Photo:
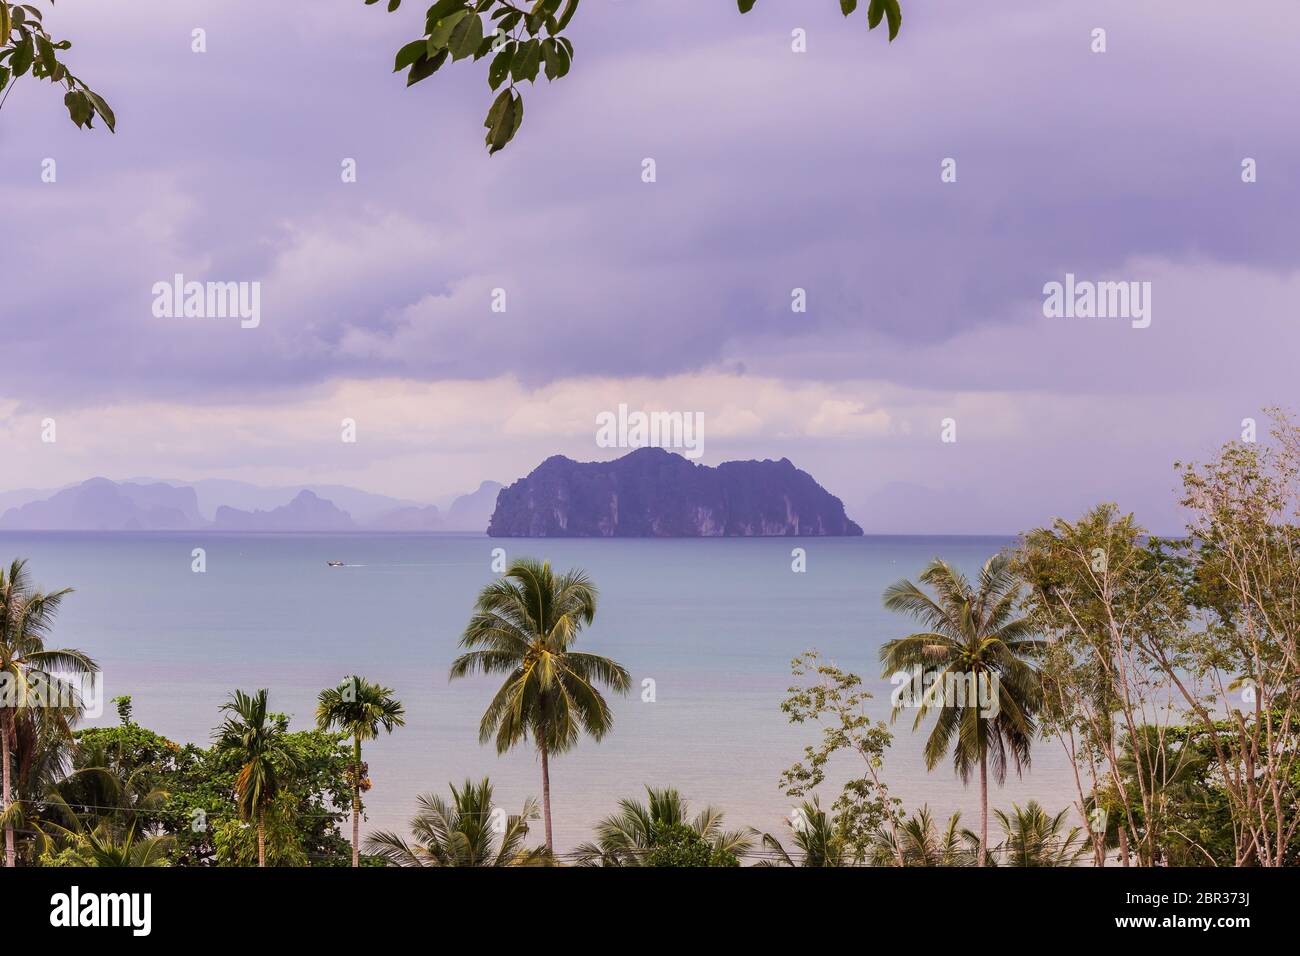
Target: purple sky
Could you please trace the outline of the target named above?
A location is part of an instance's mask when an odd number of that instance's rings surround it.
[[[117,110],[118,133],[76,131],[53,88],[22,80],[0,115],[0,279],[4,361],[0,382],[0,489],[52,486],[92,476],[229,477],[268,483],[339,482],[424,501],[523,475],[551,452],[590,460],[620,453],[595,447],[595,414],[618,407],[703,412],[706,464],[739,457],[789,457],[838,495],[867,531],[1016,531],[1114,499],[1158,531],[1178,529],[1173,460],[1205,456],[1269,404],[1295,405],[1300,333],[1300,129],[1296,122],[1300,6],[1281,0],[1232,8],[1206,2],[906,2],[903,33],[891,46],[831,0],[763,0],[743,18],[730,0],[606,0],[585,3],[570,30],[577,56],[566,79],[525,91],[526,119],[514,144],[490,160],[482,146],[486,64],[456,64],[409,91],[390,69],[395,48],[420,34],[424,5],[408,2],[394,15],[352,0],[289,3],[60,0],[46,23],[74,43],[66,58]],[[1134,330],[1125,319],[1044,319],[1041,288],[1069,271],[1084,279],[1152,282],[1152,326]],[[261,282],[262,325],[242,330],[234,320],[154,318],[151,285],[180,272],[189,279]],[[357,444],[338,440],[342,417],[357,419]],[[807,289],[808,313],[790,312],[791,288]],[[957,419],[957,443],[940,443],[940,420]],[[1258,183],[1241,182],[1242,158],[1258,160]],[[1108,52],[1090,52],[1092,28],[1106,28]],[[944,157],[957,159],[957,183],[939,182]],[[357,160],[358,183],[340,182],[341,160]],[[208,53],[189,51],[193,28],[206,29]],[[658,182],[641,182],[642,158],[656,159]],[[507,290],[507,313],[489,310],[494,287]],[[791,52],[792,29],[807,30],[807,53]],[[57,443],[40,442],[45,417],[57,420]],[[57,183],[40,181],[44,158],[57,160]]]

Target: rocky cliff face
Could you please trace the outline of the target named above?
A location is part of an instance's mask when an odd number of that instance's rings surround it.
[[[523,479],[500,491],[487,533],[497,537],[693,537],[716,536],[832,536],[861,535],[863,530],[846,516],[842,503],[787,459],[727,462],[715,468],[694,464],[683,457],[658,448],[642,448],[612,462],[579,463],[560,455],[549,458]]]

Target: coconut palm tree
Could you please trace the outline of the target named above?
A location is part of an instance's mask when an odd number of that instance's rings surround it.
[[[920,621],[926,630],[884,644],[880,652],[885,677],[900,672],[918,675],[928,687],[918,700],[900,701],[893,711],[894,719],[908,702],[917,709],[914,728],[918,728],[932,709],[939,710],[923,752],[930,770],[951,750],[955,771],[964,784],[978,768],[981,803],[981,826],[977,865],[986,864],[988,837],[988,779],[990,768],[996,783],[1004,782],[1009,761],[1019,773],[1030,761],[1030,747],[1036,733],[1034,717],[1041,697],[1039,676],[1031,660],[1043,644],[1033,638],[1030,621],[1014,617],[1020,588],[1008,555],[998,554],[984,563],[974,589],[963,575],[941,559],[932,561],[918,579],[937,594],[933,598],[912,581],[902,580],[885,590],[884,605],[888,610],[906,613]]]
[[[366,850],[395,866],[410,867],[504,866],[541,864],[550,859],[549,853],[541,847],[525,851],[523,844],[529,830],[528,821],[537,819],[539,813],[537,801],[529,797],[519,815],[502,817],[493,806],[493,786],[485,777],[478,785],[467,779],[461,788],[451,785],[452,799],[450,803],[437,794],[421,794],[417,799],[420,810],[410,823],[414,846],[394,832],[382,831],[367,836]]]
[[[283,721],[268,713],[268,690],[261,689],[251,696],[237,689],[220,709],[229,716],[215,734],[217,752],[231,755],[239,762],[240,768],[236,778],[234,794],[241,819],[246,822],[256,822],[258,842],[258,866],[264,868],[266,858],[265,835],[266,810],[282,787],[281,774],[296,770],[296,759],[285,743],[286,730]]]
[[[956,812],[951,816],[942,832],[937,830],[930,809],[927,805],[894,828],[879,828],[874,836],[871,854],[872,865],[879,866],[931,867],[969,865],[976,855],[971,846],[978,847],[978,837],[968,830],[959,829],[961,812]]]
[[[361,741],[377,738],[381,728],[388,733],[405,723],[403,705],[392,696],[392,689],[373,684],[363,678],[348,675],[338,687],[326,689],[319,694],[316,715],[318,728],[323,731],[334,728],[353,738],[353,759],[350,771],[353,789],[352,812],[352,866],[359,867],[359,820],[361,807],[360,794],[369,784],[361,758]]]
[[[580,844],[576,852],[580,865],[629,866],[642,866],[655,844],[656,833],[667,827],[687,826],[717,852],[727,853],[739,857],[753,849],[755,834],[751,831],[726,831],[722,829],[723,812],[712,805],[706,807],[692,819],[688,819],[688,805],[677,790],[646,787],[648,799],[644,804],[630,797],[620,801],[620,811],[596,825],[597,842]]]
[[[819,801],[815,795],[812,801],[804,801],[785,823],[800,854],[797,862],[785,849],[778,838],[768,832],[762,835],[762,846],[771,854],[771,858],[760,861],[759,866],[821,867],[847,867],[855,863],[852,843],[841,826],[820,808]]]
[[[545,837],[548,851],[554,853],[551,816],[549,758],[573,747],[583,731],[598,741],[612,728],[613,716],[597,686],[599,682],[622,694],[630,687],[629,673],[607,657],[572,650],[581,630],[592,623],[596,610],[597,590],[585,573],[575,569],[556,576],[549,563],[523,557],[512,564],[503,577],[483,588],[459,645],[468,650],[451,664],[450,680],[477,673],[506,675],[506,679],[490,702],[480,724],[480,743],[495,738],[497,753],[504,753],[521,740],[531,739],[540,753]]]
[[[45,644],[62,600],[72,589],[46,593],[35,590],[24,560],[14,560],[7,570],[0,566],[0,779],[0,794],[2,798],[6,867],[16,866],[14,824],[21,815],[21,808],[13,804],[13,759],[18,725],[25,719],[36,731],[32,739],[67,739],[70,735],[70,723],[81,709],[76,687],[59,675],[84,676],[98,674],[98,667],[86,653],[72,648],[50,649]]]
[[[77,718],[74,714],[55,715],[53,720],[48,719],[51,715],[41,708],[30,708],[15,715],[14,744],[9,750],[14,769],[13,798],[9,816],[16,832],[17,857],[19,861],[34,861],[45,850],[47,830],[66,818],[62,808],[51,804],[50,795],[72,771],[77,748],[68,727]]]
[[[1069,812],[1068,808],[1051,817],[1036,801],[1030,800],[1024,808],[1014,804],[1011,815],[997,809],[995,814],[1004,832],[1003,852],[1005,865],[1021,867],[1073,867],[1088,850],[1083,828],[1075,826],[1065,830],[1064,822]]]

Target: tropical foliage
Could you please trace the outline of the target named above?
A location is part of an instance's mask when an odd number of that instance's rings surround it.
[[[217,750],[234,758],[240,766],[234,784],[234,795],[242,820],[256,825],[258,867],[266,866],[266,813],[279,794],[285,771],[295,771],[294,755],[285,742],[288,720],[282,715],[271,715],[268,710],[268,690],[262,689],[251,695],[236,690],[221,708],[227,715],[226,721],[217,732]]]
[[[930,867],[971,865],[976,861],[980,841],[977,835],[960,828],[960,811],[951,815],[942,831],[938,831],[928,804],[896,826],[877,829],[870,854],[872,864],[878,866]]]
[[[121,831],[106,824],[101,824],[90,830],[70,831],[62,848],[47,850],[40,860],[40,865],[50,867],[165,867],[171,865],[170,855],[174,838],[166,835],[140,836],[134,824]]]
[[[451,784],[452,799],[448,802],[435,793],[418,796],[419,810],[410,823],[411,842],[390,831],[378,831],[366,839],[366,850],[390,865],[402,867],[492,867],[546,864],[551,858],[545,848],[526,849],[524,845],[529,831],[528,822],[539,816],[536,799],[528,798],[520,813],[508,817],[493,804],[493,786],[486,777],[477,784],[469,779],[459,788]]]
[[[805,801],[793,811],[786,822],[795,855],[791,855],[779,838],[769,833],[762,834],[762,845],[770,855],[758,864],[764,866],[812,867],[842,867],[854,865],[859,850],[847,831],[846,820],[833,818],[821,809],[818,799],[815,795],[811,801]]]
[[[620,811],[596,824],[596,842],[581,844],[576,851],[577,861],[583,865],[616,866],[737,866],[737,857],[750,851],[754,845],[754,835],[746,830],[723,830],[723,812],[710,804],[692,818],[687,803],[676,789],[646,787],[647,799],[644,803],[629,797],[619,802]]]
[[[66,741],[81,710],[80,686],[67,678],[97,675],[98,667],[84,652],[70,648],[50,648],[45,645],[59,607],[71,588],[47,593],[37,590],[22,560],[14,560],[7,569],[0,567],[0,808],[0,821],[4,822],[5,866],[15,867],[17,856],[15,829],[24,822],[27,802],[14,800],[15,766],[20,777],[28,776],[36,764],[44,763],[37,753]],[[40,769],[57,772],[57,761]]]
[[[922,692],[896,702],[895,718],[905,705],[915,708],[914,729],[920,727],[931,711],[938,710],[923,752],[931,770],[950,752],[957,775],[965,783],[977,770],[981,804],[979,866],[985,862],[988,839],[988,781],[990,769],[995,782],[1002,783],[1010,764],[1018,771],[1029,765],[1041,690],[1034,658],[1043,645],[1035,639],[1030,620],[1016,617],[1020,585],[1008,556],[999,554],[989,559],[981,568],[975,587],[950,564],[936,558],[920,575],[920,583],[934,590],[934,597],[909,580],[889,586],[883,599],[886,609],[907,614],[922,623],[924,630],[884,644],[879,653],[886,677],[897,675],[921,682]]]
[[[602,683],[618,693],[626,693],[631,683],[627,670],[608,658],[574,650],[577,637],[595,618],[597,590],[584,571],[574,570],[556,576],[549,563],[522,557],[509,567],[504,577],[483,588],[461,640],[462,654],[451,664],[450,679],[462,678],[478,672],[486,675],[505,674],[505,680],[491,700],[480,724],[480,743],[494,740],[498,753],[504,753],[520,741],[531,740],[540,754],[545,842],[549,851],[554,852],[551,816],[549,759],[572,748],[584,732],[597,741],[612,729],[613,714],[597,686]]]
[[[1082,827],[1065,825],[1069,809],[1064,809],[1055,815],[1050,815],[1035,801],[1030,800],[1024,808],[1014,804],[1011,814],[997,809],[995,815],[1003,831],[1004,839],[998,854],[1004,865],[1019,867],[1051,867],[1072,866],[1087,852]]]
[[[349,772],[353,788],[352,809],[352,866],[359,866],[361,794],[370,787],[367,769],[361,758],[361,741],[376,739],[381,729],[388,733],[405,723],[404,707],[392,695],[392,690],[372,683],[360,677],[348,676],[337,687],[324,690],[319,695],[316,715],[318,728],[324,731],[333,728],[353,739],[353,757]]]
[[[883,825],[893,829],[901,812],[901,801],[891,796],[881,774],[885,753],[893,739],[885,722],[871,720],[865,709],[872,696],[863,690],[861,677],[822,660],[820,654],[813,649],[792,660],[792,673],[800,682],[790,687],[781,708],[794,725],[812,721],[822,728],[821,744],[805,746],[804,759],[782,773],[781,787],[788,796],[803,799],[825,781],[827,764],[839,753],[854,756],[861,772],[845,781],[831,808],[834,826],[847,843],[854,861],[861,861],[868,854],[876,830]]]

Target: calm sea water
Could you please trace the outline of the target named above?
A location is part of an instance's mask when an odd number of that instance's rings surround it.
[[[373,782],[366,828],[404,828],[420,791],[446,791],[448,782],[491,775],[501,804],[513,813],[528,795],[540,795],[540,766],[533,752],[522,748],[502,756],[477,742],[477,724],[496,683],[483,677],[448,683],[447,671],[479,587],[492,579],[491,550],[547,558],[558,567],[585,567],[601,590],[597,618],[579,646],[616,658],[634,675],[634,693],[614,700],[615,730],[599,745],[587,741],[551,764],[557,849],[591,838],[591,825],[645,785],[676,786],[697,806],[712,802],[726,810],[727,823],[779,832],[792,802],[777,789],[779,776],[818,735],[813,727],[788,725],[779,708],[790,681],[789,660],[809,647],[862,676],[875,694],[875,715],[887,719],[890,684],[879,677],[878,650],[882,642],[911,632],[910,621],[881,608],[881,591],[940,555],[970,573],[1011,539],[974,537],[880,537],[825,539],[622,540],[494,539],[473,535],[0,534],[0,558],[27,557],[42,588],[74,587],[57,626],[55,642],[83,648],[103,665],[106,697],[132,694],[136,721],[177,741],[206,742],[218,720],[217,709],[231,689],[269,687],[274,708],[292,715],[295,730],[310,726],[317,692],[353,671],[394,688],[408,710],[407,727],[366,746]],[[906,713],[898,721],[884,776],[910,809],[927,802],[939,814],[961,809],[973,826],[979,795],[963,787],[946,763],[927,773],[920,756],[923,740]],[[1052,811],[1068,805],[1073,784],[1058,743],[1043,740],[1036,748],[1031,771],[990,794],[993,807],[1037,797]],[[791,572],[791,548],[807,549],[807,573]],[[191,549],[207,551],[207,573],[191,572]],[[655,681],[656,701],[641,702],[641,681]],[[111,704],[94,725],[115,722]],[[345,569],[327,568],[330,559],[346,561]]]

